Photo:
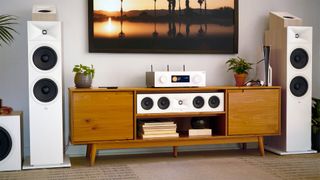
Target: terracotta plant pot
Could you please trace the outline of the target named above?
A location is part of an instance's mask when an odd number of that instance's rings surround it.
[[[74,78],[74,82],[76,87],[79,88],[90,88],[92,83],[92,76],[90,75],[86,75],[83,73],[76,73],[75,77]]]
[[[234,74],[235,79],[236,83],[236,86],[243,86],[245,84],[247,76],[248,75],[244,73],[242,74]]]

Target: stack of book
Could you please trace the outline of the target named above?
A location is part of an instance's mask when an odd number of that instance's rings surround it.
[[[138,136],[142,137],[143,139],[154,138],[164,138],[175,137],[179,137],[179,135],[176,131],[177,127],[175,123],[173,122],[146,122],[144,123],[140,123],[138,126]]]
[[[211,136],[212,134],[212,130],[210,129],[189,129],[189,136]]]

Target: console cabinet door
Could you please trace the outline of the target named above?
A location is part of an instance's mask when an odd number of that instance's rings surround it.
[[[133,92],[73,92],[71,99],[71,117],[72,123],[71,127],[72,135],[72,141],[75,142],[117,140],[133,139]]]
[[[280,133],[280,89],[257,89],[253,90],[227,90],[228,98],[228,135],[274,135]]]

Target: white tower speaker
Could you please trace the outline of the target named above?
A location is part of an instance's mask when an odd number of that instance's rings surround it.
[[[28,58],[29,80],[29,112],[30,134],[30,166],[46,166],[62,164],[64,160],[63,153],[63,123],[62,100],[62,67],[61,44],[61,22],[55,21],[28,21]]]
[[[312,78],[312,27],[300,26],[291,26],[287,23],[288,27],[285,23],[279,26],[275,26],[269,30],[271,41],[271,54],[270,61],[273,68],[273,84],[278,85],[282,87],[282,105],[281,136],[277,137],[271,137],[266,139],[266,148],[271,151],[281,155],[291,154],[314,153],[311,149],[311,120]]]

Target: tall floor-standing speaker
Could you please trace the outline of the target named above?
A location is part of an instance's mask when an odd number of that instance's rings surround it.
[[[62,164],[64,160],[63,151],[63,120],[62,97],[62,69],[61,36],[61,22],[55,21],[28,21],[28,59],[29,81],[29,114],[30,136],[30,166],[46,166]]]
[[[290,26],[290,23],[283,23],[277,26],[275,22],[274,27],[269,30],[272,40],[269,41],[272,49],[271,52],[270,61],[273,68],[273,84],[278,85],[282,87],[282,105],[281,136],[277,137],[271,137],[266,139],[266,145],[267,149],[281,155],[291,154],[314,153],[311,149],[311,115],[312,83],[312,27],[300,26]],[[287,16],[282,18],[284,22],[288,19],[292,20],[292,16]],[[279,16],[279,21],[281,21],[281,17]]]

